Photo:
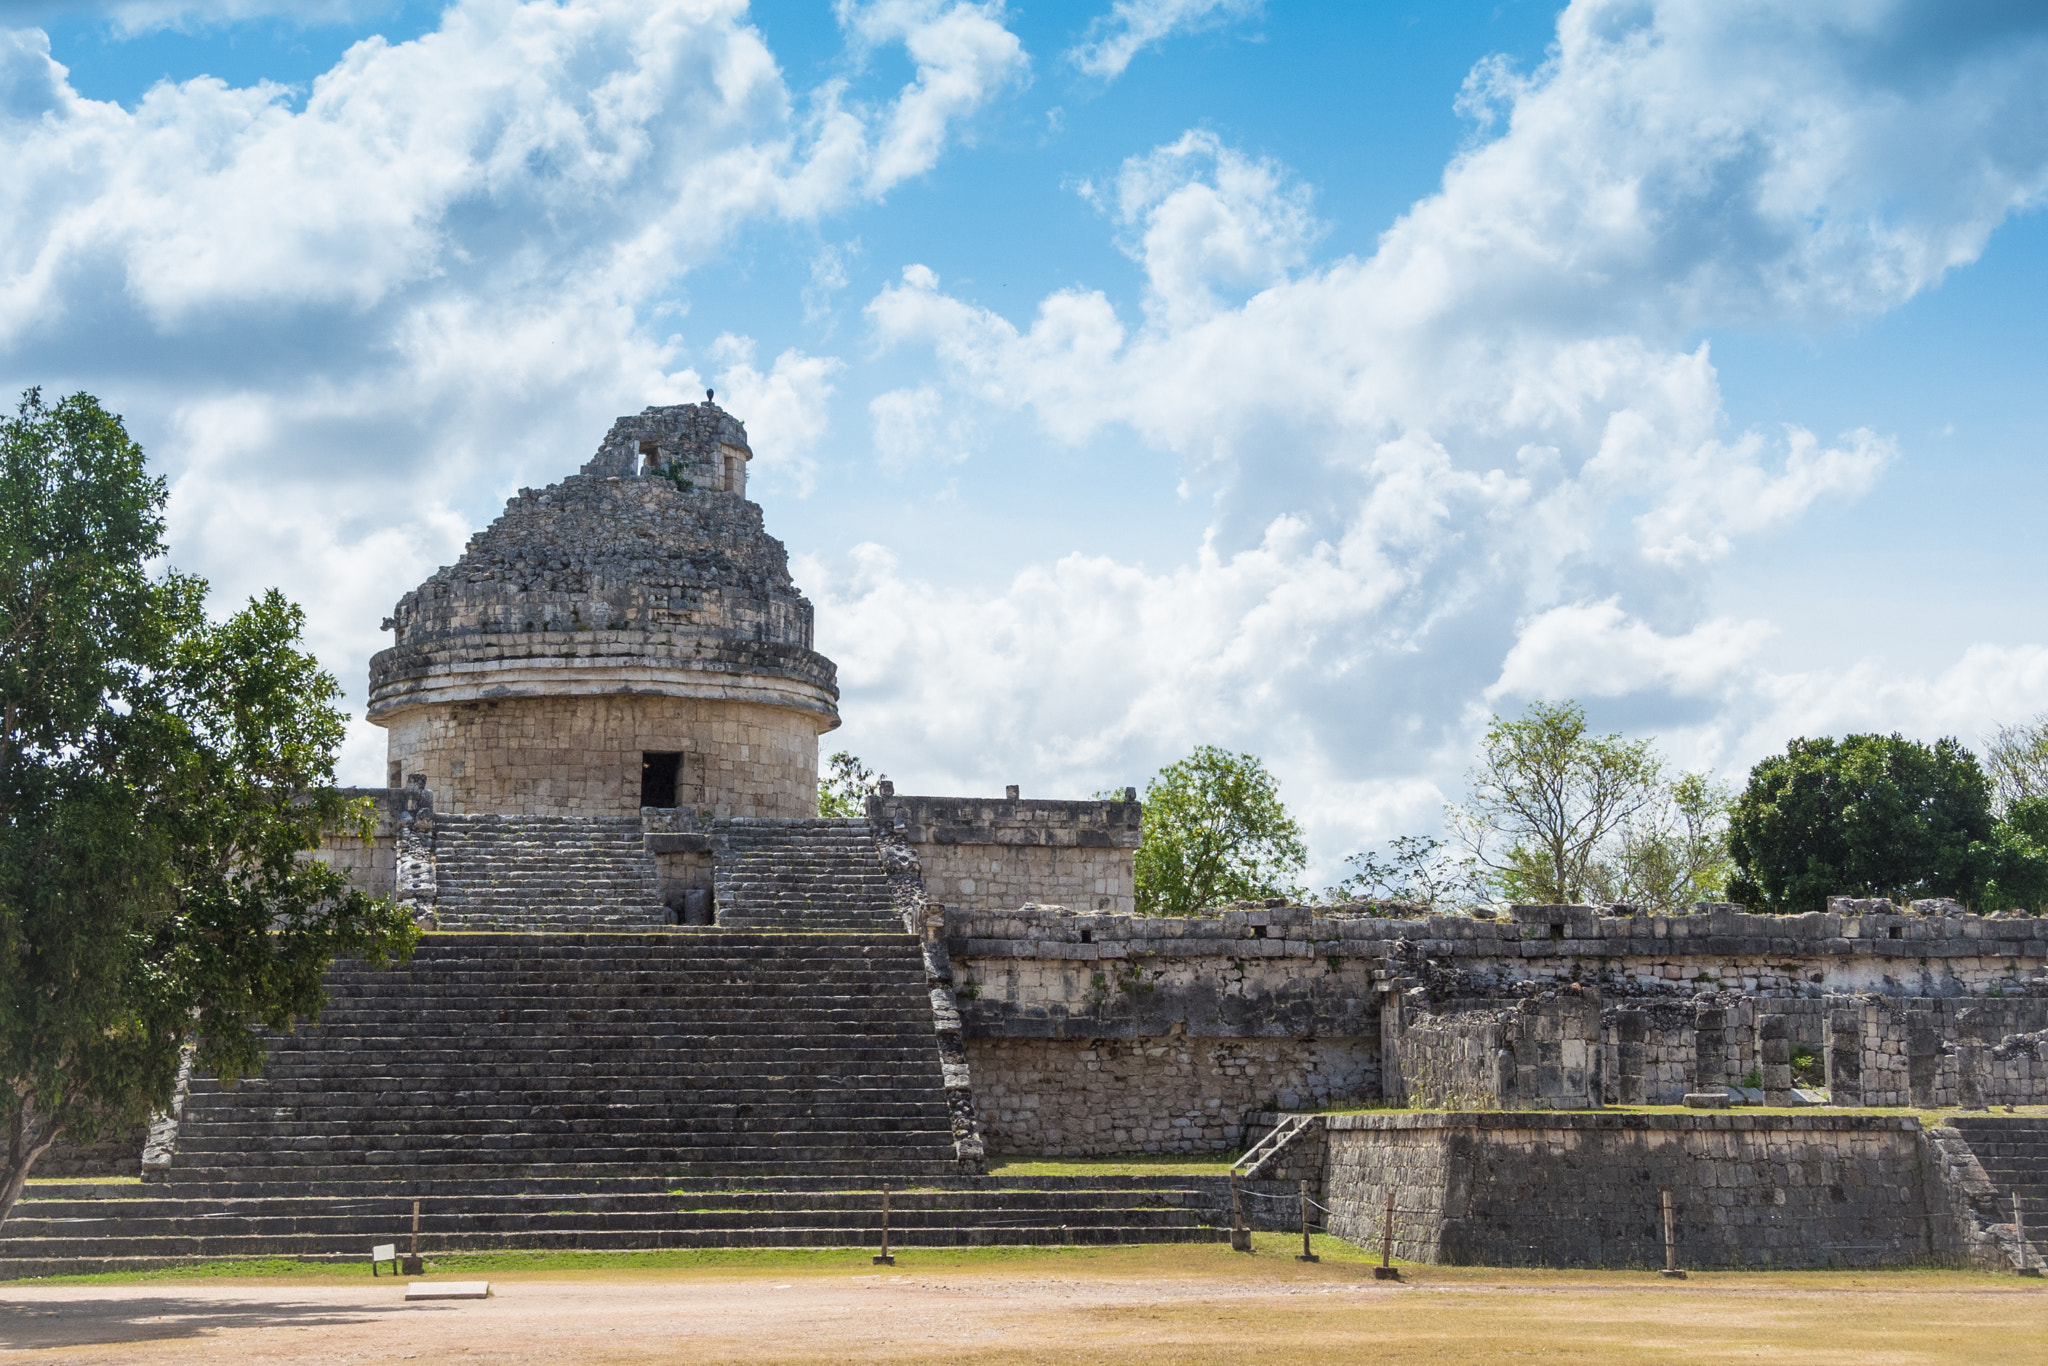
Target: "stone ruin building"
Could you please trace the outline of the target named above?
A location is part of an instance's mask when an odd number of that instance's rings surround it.
[[[1661,1266],[1661,1193],[1673,1193],[1678,1256],[1697,1267],[2039,1263],[2015,1222],[2014,1201],[2048,1227],[2048,1118],[2015,1110],[2048,1102],[2048,919],[1839,899],[1819,915],[1755,916],[1729,905],[1651,916],[1622,907],[1518,907],[1498,918],[1267,904],[1178,920],[1133,914],[1138,802],[880,794],[854,820],[817,817],[818,736],[839,724],[835,666],[814,648],[812,611],[746,491],[747,433],[708,399],[620,418],[578,474],[516,496],[460,557],[400,600],[371,669],[369,716],[390,734],[376,837],[322,851],[431,929],[405,968],[336,964],[321,1021],[274,1040],[266,1072],[231,1089],[194,1075],[142,1144],[52,1153],[39,1177],[139,1170],[143,1187],[59,1181],[35,1186],[0,1232],[0,1276],[265,1254],[350,1260],[402,1234],[418,1200],[424,1251],[860,1244],[878,1240],[879,1183],[896,1182],[891,1237],[906,1245],[1222,1240],[1237,1217],[1223,1176],[988,1178],[989,1155],[1236,1154],[1237,1197],[1252,1225],[1291,1228],[1306,1180],[1328,1231],[1374,1243],[1392,1191],[1395,1255],[1428,1262]]]

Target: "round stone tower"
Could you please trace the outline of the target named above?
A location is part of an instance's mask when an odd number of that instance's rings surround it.
[[[835,665],[813,649],[813,608],[789,579],[785,547],[764,532],[760,507],[744,498],[748,447],[743,424],[711,404],[656,407],[619,420],[581,472],[543,490],[522,490],[493,525],[472,538],[460,560],[406,595],[386,623],[396,641],[372,658],[368,718],[388,729],[391,786],[421,774],[445,814],[628,815],[644,806],[709,808],[717,816],[815,816],[818,735],[839,725]]]

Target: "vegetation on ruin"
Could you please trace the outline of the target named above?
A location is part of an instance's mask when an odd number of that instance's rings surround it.
[[[1192,915],[1223,902],[1275,898],[1299,899],[1303,894],[1297,882],[1307,862],[1302,832],[1279,796],[1278,783],[1256,756],[1203,745],[1186,759],[1168,765],[1145,787],[1141,843],[1135,857],[1136,902],[1141,914]]]
[[[1382,847],[1352,855],[1346,860],[1347,876],[1321,893],[1320,902],[1354,905],[1366,903],[1396,911],[1418,908],[1432,912],[1449,911],[1491,899],[1492,892],[1476,860],[1432,836],[1399,836]]]
[[[1506,901],[1532,904],[1621,902],[1659,911],[1719,896],[1730,872],[1724,835],[1729,793],[1704,773],[1673,773],[1649,741],[1592,733],[1582,706],[1570,701],[1532,704],[1520,718],[1493,717],[1470,775],[1470,800],[1446,808],[1447,825],[1465,852],[1473,881]]]
[[[206,616],[204,580],[151,566],[162,558],[165,489],[117,418],[83,393],[49,405],[32,389],[0,430],[0,1124],[5,1126],[0,1220],[10,1211],[37,1157],[61,1136],[83,1141],[131,1126],[170,1100],[184,1042],[192,1041],[198,1066],[227,1080],[256,1072],[264,1057],[258,1029],[281,1030],[319,1010],[322,972],[337,953],[383,960],[408,953],[417,932],[397,905],[350,889],[339,871],[305,857],[326,830],[368,830],[369,806],[345,801],[332,782],[344,725],[337,682],[300,648],[302,613],[273,590],[217,623]]]
[[[1862,735],[1794,739],[1783,752],[1756,764],[1730,818],[1729,847],[1738,869],[1730,894],[1756,909],[1796,912],[1824,909],[1827,897],[1953,898],[1980,910],[2039,907],[2048,896],[2048,797],[2020,795],[2007,803],[2003,820],[1993,815],[1993,783],[1971,753],[1952,737],[1928,746],[1902,736]]]
[[[1983,766],[1992,783],[1993,813],[2005,817],[2016,804],[2026,800],[2048,798],[2048,711],[2026,723],[1999,725],[1986,740]]]
[[[858,818],[865,816],[867,798],[878,793],[881,777],[866,768],[858,757],[846,751],[838,751],[828,758],[826,771],[820,777],[818,800],[819,816],[825,818]]]

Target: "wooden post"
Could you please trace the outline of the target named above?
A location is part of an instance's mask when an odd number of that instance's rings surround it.
[[[1248,1253],[1252,1251],[1250,1233],[1245,1221],[1237,1173],[1234,1167],[1229,1173],[1233,1223],[1229,1240],[1234,1251]]]
[[[2042,1273],[2041,1269],[2032,1265],[2027,1242],[2020,1194],[2016,1190],[2013,1196],[2013,1219],[2017,1245],[2018,1263],[2017,1274],[2028,1277],[2040,1277]]]
[[[884,1181],[882,1185],[882,1207],[881,1252],[872,1259],[873,1264],[893,1266],[896,1262],[890,1252],[889,1229],[891,1188],[889,1182]]]
[[[1390,1182],[1386,1192],[1382,1246],[1382,1262],[1374,1271],[1375,1280],[1400,1280],[1399,1270],[1391,1266],[1391,1244],[1395,1197],[1394,1188]]]
[[[1677,1266],[1675,1231],[1675,1210],[1671,1188],[1666,1187],[1660,1189],[1666,1258],[1666,1266],[1660,1273],[1664,1278],[1685,1279],[1686,1273]]]
[[[412,1206],[412,1225],[410,1254],[406,1259],[403,1269],[406,1275],[423,1275],[423,1265],[418,1248],[420,1213],[420,1201],[414,1200]]]
[[[1310,1220],[1309,1213],[1308,1181],[1304,1179],[1299,1182],[1300,1202],[1300,1217],[1302,1244],[1302,1251],[1296,1260],[1302,1262],[1319,1262],[1319,1257],[1311,1251],[1309,1224]]]

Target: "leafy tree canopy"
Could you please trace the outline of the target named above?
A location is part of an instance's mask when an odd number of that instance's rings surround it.
[[[368,831],[369,804],[347,802],[333,785],[333,759],[344,730],[336,681],[299,647],[302,613],[273,590],[221,623],[207,620],[202,579],[149,568],[162,554],[164,488],[118,420],[83,393],[50,406],[32,389],[0,430],[0,1127],[0,1220],[9,1212],[36,1158],[62,1135],[87,1140],[168,1103],[185,1038],[194,1040],[197,1066],[231,1081],[261,1067],[261,1029],[282,1030],[319,1011],[323,970],[337,953],[383,961],[408,953],[418,933],[397,905],[356,892],[329,865],[306,857],[327,830]]]
[[[1420,907],[1432,911],[1462,908],[1489,899],[1490,890],[1475,858],[1458,856],[1450,846],[1431,836],[1399,836],[1381,847],[1350,856],[1345,863],[1352,871],[1338,883],[1324,890],[1321,900],[1331,903],[1369,902],[1398,907]]]
[[[2027,723],[1998,726],[1986,741],[1983,765],[1993,785],[1993,809],[2002,816],[2016,803],[2028,799],[2048,798],[2048,712]]]
[[[1972,754],[1951,737],[1930,746],[1895,735],[1861,734],[1843,738],[1795,739],[1786,750],[1755,765],[1731,817],[1730,849],[1739,871],[1730,891],[1739,900],[1776,911],[1822,910],[1829,895],[1971,898],[1980,892],[1993,858],[1990,785]]]
[[[1521,718],[1494,717],[1482,742],[1479,762],[1468,778],[1472,794],[1468,804],[1446,808],[1447,824],[1468,853],[1485,885],[1509,901],[1544,905],[1616,900],[1664,910],[1720,891],[1728,871],[1722,830],[1728,794],[1702,774],[1681,774],[1673,781],[1651,743],[1591,732],[1583,707],[1570,701],[1532,704]]]
[[[829,757],[827,770],[821,777],[818,796],[819,816],[826,818],[857,818],[865,815],[867,798],[877,793],[882,778],[865,767],[857,756],[840,750]]]
[[[1307,863],[1301,831],[1279,796],[1278,784],[1255,755],[1230,753],[1213,746],[1202,746],[1186,759],[1166,766],[1147,786],[1144,797],[1143,833],[1136,859],[1137,904],[1141,914],[1190,915],[1223,901],[1302,895],[1295,883]]]

